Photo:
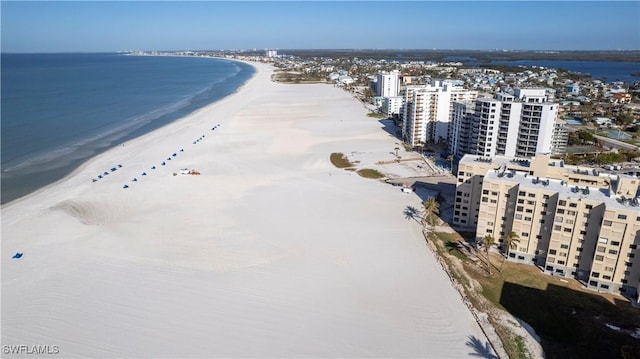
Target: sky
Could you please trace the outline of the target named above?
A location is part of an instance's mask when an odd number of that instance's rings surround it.
[[[452,49],[563,50],[640,50],[640,1],[531,1],[421,1],[399,2],[334,1],[236,2],[212,1],[189,2],[155,1],[100,1],[43,2],[2,0],[0,4],[1,52],[101,52],[142,50],[290,49]]]

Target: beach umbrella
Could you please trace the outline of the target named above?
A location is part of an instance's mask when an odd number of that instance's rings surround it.
[[[136,182],[138,181],[137,178],[135,178],[131,181]]]
[[[106,175],[110,174],[106,171],[102,174]]]
[[[150,168],[152,169],[156,169],[156,166],[155,165]]]
[[[23,253],[18,252],[11,258],[16,259],[20,259],[23,255]]]
[[[125,189],[129,188],[129,186],[125,184],[123,187]]]
[[[102,175],[98,175],[97,177],[101,179],[102,177],[103,179]]]
[[[118,167],[121,168],[123,167],[122,164],[119,164]]]
[[[184,152],[184,149],[180,149],[180,152]]]
[[[173,158],[174,157],[178,155],[175,153],[172,154]]]
[[[166,164],[166,162],[162,162],[162,165],[165,166]]]
[[[146,176],[147,174],[148,173],[144,172],[143,171],[142,176]]]

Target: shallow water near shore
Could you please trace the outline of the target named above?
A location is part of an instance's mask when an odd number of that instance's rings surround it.
[[[109,53],[105,54],[2,54],[2,184],[1,202],[5,203],[25,195],[62,178],[90,158],[140,135],[150,132],[236,91],[255,71],[252,67],[242,63],[226,60],[209,58],[133,56]]]

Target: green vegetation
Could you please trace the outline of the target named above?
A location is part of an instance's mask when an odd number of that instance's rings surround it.
[[[375,112],[370,112],[366,115],[369,117],[381,119],[387,118],[388,117],[384,114],[379,113]]]
[[[589,131],[583,130],[579,130],[574,132],[569,132],[567,139],[570,146],[577,145],[595,145],[598,143],[596,137]]]
[[[487,264],[483,261],[473,260],[457,249],[464,240],[459,234],[429,233],[429,240],[437,251],[439,256],[447,263],[453,277],[462,284],[469,299],[478,309],[492,312],[498,308],[506,311],[530,324],[542,338],[542,345],[546,356],[550,358],[639,358],[640,342],[626,333],[610,329],[606,324],[633,331],[640,325],[640,311],[619,297],[608,294],[600,294],[588,291],[576,280],[567,280],[543,274],[536,266],[508,262],[504,262],[502,271],[488,275],[486,270],[479,267]],[[523,340],[499,322],[491,320],[503,342],[506,352],[513,358],[524,358],[529,357]],[[493,264],[505,261],[501,255],[491,254]],[[468,283],[479,283],[479,288]]]
[[[428,225],[435,226],[440,224],[438,216],[439,212],[439,204],[434,197],[428,197],[423,203],[424,210],[423,214],[422,223],[424,225]]]
[[[385,175],[378,171],[374,169],[361,169],[356,172],[361,176],[367,178],[374,179],[378,179],[383,178],[386,176]]]
[[[347,158],[344,154],[340,153],[332,153],[330,156],[330,160],[333,165],[338,168],[348,168],[353,166],[353,165]]]

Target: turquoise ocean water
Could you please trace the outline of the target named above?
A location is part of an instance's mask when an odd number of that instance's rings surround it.
[[[159,128],[200,108],[233,93],[254,74],[252,66],[237,62],[210,58],[134,56],[109,53],[105,54],[1,54],[1,202],[6,203],[62,178],[90,158],[125,141]]]

